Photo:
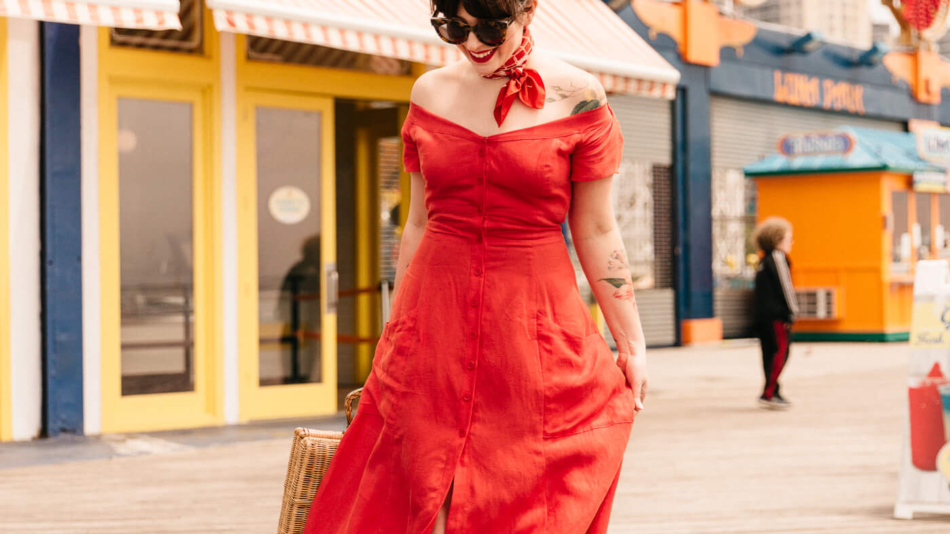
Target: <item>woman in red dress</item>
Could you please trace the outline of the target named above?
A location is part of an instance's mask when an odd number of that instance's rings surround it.
[[[410,217],[402,235],[395,298],[355,419],[346,433],[311,508],[306,534],[605,533],[634,416],[642,410],[647,387],[645,344],[623,246],[610,203],[611,177],[618,172],[624,138],[599,82],[589,74],[535,50],[529,29],[540,0],[434,0],[432,25],[441,37],[461,49],[467,60],[426,73],[416,82],[403,132],[405,169],[412,175]],[[568,217],[577,254],[619,349],[617,361],[599,333],[580,294],[560,227]]]

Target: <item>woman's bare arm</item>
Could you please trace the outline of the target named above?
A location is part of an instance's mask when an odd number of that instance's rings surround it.
[[[424,199],[424,193],[425,183],[421,173],[413,172],[411,176],[411,191],[408,218],[401,237],[395,284],[393,294],[396,295],[403,275],[411,260],[422,238],[428,217]]]
[[[625,250],[614,215],[611,202],[611,191],[612,177],[588,182],[573,183],[573,197],[569,217],[573,242],[582,266],[598,303],[603,311],[608,326],[616,342],[620,356],[617,363],[623,370],[635,396],[637,413],[643,409],[647,388],[647,369],[645,341],[634,293]]]

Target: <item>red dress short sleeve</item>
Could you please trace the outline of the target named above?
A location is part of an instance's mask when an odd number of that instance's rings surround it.
[[[403,143],[403,163],[405,172],[420,172],[420,163],[418,151],[415,140],[412,135],[413,124],[411,119],[407,118],[404,123],[401,134]]]
[[[619,171],[623,146],[623,137],[619,123],[613,114],[611,109],[609,114],[596,114],[596,124],[581,134],[571,156],[571,181],[591,181],[613,176]]]

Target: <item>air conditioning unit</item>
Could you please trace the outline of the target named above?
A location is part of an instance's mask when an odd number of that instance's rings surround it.
[[[798,318],[808,320],[834,320],[839,318],[838,301],[838,292],[837,288],[800,288],[796,290],[799,310]]]

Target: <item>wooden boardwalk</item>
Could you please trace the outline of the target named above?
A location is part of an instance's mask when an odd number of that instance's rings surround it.
[[[646,411],[635,426],[613,512],[612,533],[670,534],[741,533],[950,533],[950,517],[931,517],[908,522],[890,519],[897,486],[908,350],[906,345],[816,345],[809,356],[804,345],[795,346],[782,389],[796,405],[791,412],[764,412],[754,406],[761,373],[757,347],[739,344],[700,349],[674,349],[651,352],[651,392]],[[274,533],[290,441],[287,437],[195,448],[175,445],[146,447],[153,454],[0,470],[0,533]]]

